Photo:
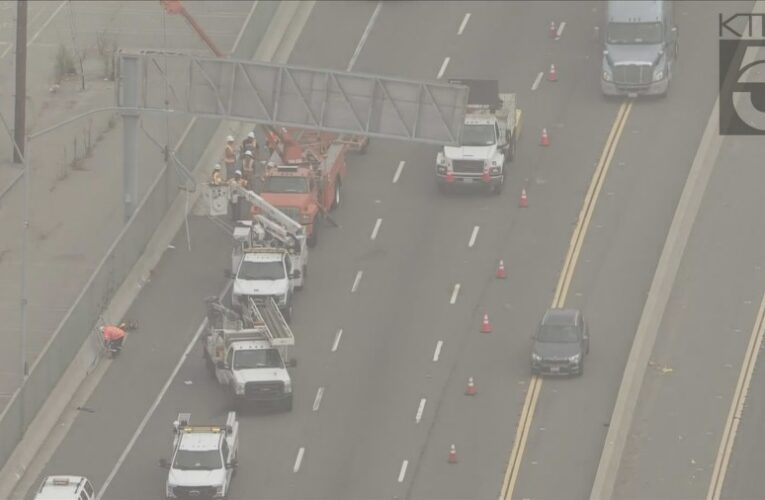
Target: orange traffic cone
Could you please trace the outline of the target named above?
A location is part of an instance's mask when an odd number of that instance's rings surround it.
[[[550,139],[547,131],[545,127],[544,129],[543,127],[540,142],[540,146],[544,146],[545,147],[550,145]]]
[[[549,32],[549,37],[553,39],[557,37],[557,29],[554,21],[550,21]]]
[[[558,80],[557,73],[556,69],[554,64],[551,64],[550,70],[547,77],[548,81],[555,82]]]
[[[506,271],[504,265],[503,260],[499,260],[499,265],[496,272],[496,277],[499,279],[505,279],[506,277]]]
[[[487,313],[485,313],[483,317],[481,328],[481,333],[491,333],[492,329]]]
[[[525,189],[525,187],[522,191],[519,205],[521,209],[522,208],[527,208],[528,206],[528,198]]]
[[[452,444],[450,448],[448,459],[448,463],[452,464],[456,464],[457,460],[456,449],[454,444]]]
[[[467,386],[465,394],[471,396],[476,395],[477,391],[477,390],[474,383],[473,377],[469,377]]]

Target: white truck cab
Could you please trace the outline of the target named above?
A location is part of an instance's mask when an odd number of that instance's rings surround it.
[[[190,413],[181,413],[173,424],[174,439],[173,444],[173,454],[170,461],[160,460],[160,465],[169,470],[166,485],[166,498],[220,499],[228,496],[230,483],[237,466],[238,436],[239,425],[235,412],[229,412],[225,425],[207,425],[199,426],[190,424]]]
[[[250,296],[256,299],[273,297],[275,301],[288,321],[292,318],[292,297],[295,286],[293,280],[296,275],[289,252],[277,250],[252,250],[244,253],[236,271],[232,292],[232,302],[237,303]]]
[[[469,86],[470,92],[468,98],[468,112],[465,117],[459,146],[446,146],[438,153],[436,161],[436,170],[438,185],[442,191],[451,186],[473,184],[487,187],[496,194],[501,193],[506,178],[505,165],[514,159],[521,112],[516,108],[516,94],[499,94],[498,82],[494,80],[450,80],[450,83]]]
[[[93,486],[87,478],[79,476],[58,475],[56,476],[49,476],[44,479],[35,495],[34,500],[91,500],[95,498],[95,492]]]

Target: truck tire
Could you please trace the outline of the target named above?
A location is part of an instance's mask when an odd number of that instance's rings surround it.
[[[514,134],[510,141],[509,146],[505,160],[505,164],[514,161],[516,152],[516,137]]]
[[[504,185],[505,179],[504,173],[499,184],[495,185],[492,190],[494,195],[499,195],[502,193]]]
[[[293,399],[294,398],[290,397],[285,402],[283,406],[284,411],[287,412],[291,412],[293,408]]]

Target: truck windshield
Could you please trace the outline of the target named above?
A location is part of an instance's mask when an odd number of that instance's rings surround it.
[[[608,24],[608,35],[607,40],[609,44],[658,44],[662,42],[662,24],[657,22],[651,23],[621,23],[613,22]]]
[[[308,179],[304,177],[292,176],[270,176],[267,177],[264,185],[263,192],[272,193],[310,193]]]
[[[567,343],[574,343],[579,341],[578,333],[574,326],[564,325],[541,325],[537,334],[536,340],[540,342]]]
[[[236,351],[234,355],[233,370],[265,368],[282,368],[281,358],[277,349],[262,349],[260,350],[246,350]]]
[[[240,268],[237,276],[239,279],[250,280],[276,280],[283,279],[286,277],[284,265],[281,261],[271,262],[253,262],[243,261]]]
[[[461,144],[464,146],[486,146],[496,144],[495,130],[493,125],[489,124],[470,124],[463,127]]]
[[[202,451],[194,450],[178,450],[175,457],[173,468],[179,470],[217,470],[222,468],[222,460],[220,450],[206,450]]]

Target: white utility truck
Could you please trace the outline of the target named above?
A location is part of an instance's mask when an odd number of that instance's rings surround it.
[[[269,297],[257,302],[251,297],[247,297],[247,306],[237,306],[233,309],[222,305],[218,298],[207,299],[208,332],[204,339],[204,356],[211,371],[219,383],[229,387],[235,406],[240,407],[247,403],[259,406],[274,406],[291,412],[293,399],[292,384],[287,368],[296,365],[295,361],[289,359],[289,347],[294,346],[294,337],[290,328],[273,299]]]
[[[443,192],[452,186],[470,184],[484,187],[497,195],[502,192],[506,176],[505,167],[515,156],[521,112],[517,107],[515,94],[499,94],[497,80],[449,80],[453,84],[469,86],[468,104],[459,147],[446,146],[438,153],[436,161],[436,173],[439,189]]]
[[[239,424],[236,417],[236,412],[228,412],[226,425],[190,425],[190,413],[180,413],[173,425],[173,447],[171,460],[161,459],[159,464],[168,470],[168,477],[166,483],[166,498],[171,499],[222,499],[228,496],[232,477],[236,471],[239,440]]]

